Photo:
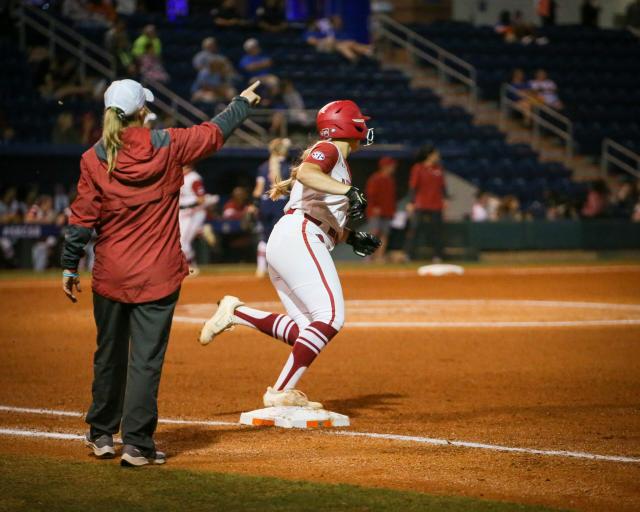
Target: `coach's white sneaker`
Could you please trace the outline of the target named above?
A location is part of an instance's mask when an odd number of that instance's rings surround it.
[[[236,308],[245,304],[236,297],[227,295],[222,298],[218,304],[218,308],[214,314],[203,326],[199,338],[199,342],[203,345],[209,344],[213,339],[217,335],[224,331],[233,329],[233,316]]]
[[[322,403],[309,401],[305,393],[299,390],[293,389],[278,391],[269,386],[263,397],[263,402],[266,408],[267,407],[292,406],[305,407],[312,409],[323,409]]]

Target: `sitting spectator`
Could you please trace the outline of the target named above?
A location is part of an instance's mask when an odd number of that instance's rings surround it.
[[[208,68],[211,61],[218,59],[224,58],[218,51],[216,38],[212,37],[206,37],[201,44],[201,50],[197,53],[195,55],[192,60],[193,67],[198,71]]]
[[[192,87],[192,101],[196,102],[200,101],[209,103],[230,101],[236,93],[232,83],[232,79],[224,58],[217,58],[209,61],[208,67],[204,68],[200,70]]]
[[[286,106],[288,119],[290,123],[299,125],[305,127],[311,125],[314,121],[305,110],[305,104],[301,94],[295,87],[291,80],[283,80],[281,84],[281,94],[283,103]]]
[[[271,71],[273,64],[273,60],[267,55],[263,53],[258,41],[254,38],[250,38],[244,42],[243,47],[245,54],[241,59],[239,63],[240,70],[249,81],[259,78],[263,81],[275,78]]]
[[[55,124],[53,128],[51,137],[54,144],[81,144],[81,138],[80,134],[74,125],[74,120],[73,115],[69,112],[62,112],[57,116]]]
[[[133,57],[131,53],[131,43],[129,39],[124,21],[119,19],[109,31],[105,34],[104,45],[114,58],[116,62],[116,72],[118,76],[126,75],[135,73],[135,66]]]
[[[248,21],[240,16],[238,13],[235,0],[224,0],[219,8],[213,9],[211,12],[213,19],[215,25],[222,28],[231,27],[242,27],[248,25]]]
[[[232,192],[231,197],[225,204],[223,208],[223,218],[230,220],[245,220],[249,212],[249,195],[246,189],[242,187],[235,187]]]
[[[498,216],[499,220],[515,221],[519,221],[523,220],[522,213],[520,207],[520,203],[517,197],[512,195],[506,195],[502,200],[498,212]]]
[[[21,222],[25,211],[25,204],[18,199],[18,193],[16,187],[10,187],[5,191],[0,203],[0,223],[4,224]]]
[[[582,217],[588,219],[603,217],[607,213],[609,191],[605,181],[601,179],[593,182],[590,187],[585,203],[581,211]]]
[[[503,37],[506,42],[510,42],[513,38],[513,30],[511,18],[511,12],[508,10],[501,10],[498,21],[494,27],[494,31],[498,34],[503,36]]]
[[[64,212],[70,206],[69,196],[66,192],[63,185],[59,183],[54,185],[53,207],[55,212],[58,213]]]
[[[562,109],[563,105],[558,96],[556,83],[551,79],[548,76],[545,70],[541,69],[536,71],[535,78],[529,82],[528,86],[531,91],[533,100],[556,109]]]
[[[288,26],[286,19],[284,0],[265,0],[262,6],[256,10],[256,16],[259,28],[265,31],[274,32],[279,32],[285,30]]]
[[[91,10],[89,2],[86,0],[64,0],[62,4],[62,15],[67,18],[71,19],[77,27],[84,28],[104,28],[109,27],[111,22],[100,9]]]
[[[93,111],[88,111],[83,114],[81,120],[81,131],[80,140],[81,144],[87,146],[95,144],[102,136],[102,129]]]
[[[162,45],[156,31],[156,27],[153,25],[146,25],[143,30],[140,36],[134,41],[132,51],[133,57],[137,59],[141,58],[147,51],[148,45],[152,43],[153,52],[158,58],[161,56],[162,50]]]
[[[339,15],[335,15],[328,19],[320,19],[314,22],[304,36],[307,43],[315,47],[317,51],[326,52],[331,52],[336,51],[351,62],[357,62],[360,56],[373,57],[373,46],[360,43],[352,39],[348,35],[343,29],[343,20]]]
[[[518,110],[523,114],[525,125],[529,126],[531,123],[531,112],[532,106],[529,95],[529,85],[525,77],[524,71],[520,69],[513,70],[511,80],[509,84],[515,91],[511,90],[507,92],[507,97],[516,103]]]
[[[541,45],[548,44],[549,40],[545,37],[541,37],[537,36],[535,27],[530,23],[526,22],[521,11],[517,10],[514,15],[511,25],[513,40],[504,39],[508,42],[518,42],[522,44],[527,45],[535,42],[536,44]]]
[[[53,207],[54,205],[52,197],[48,195],[41,195],[29,208],[25,216],[24,222],[29,223],[50,224],[54,223],[56,217],[56,213]]]
[[[598,20],[600,12],[600,7],[597,0],[583,0],[581,7],[581,25],[585,27],[598,28]]]
[[[367,213],[367,217],[369,225],[369,230],[381,240],[382,244],[376,253],[374,259],[381,261],[384,260],[389,238],[390,226],[392,220],[395,214],[397,197],[396,196],[396,181],[394,177],[397,168],[398,162],[394,159],[390,157],[382,157],[379,161],[378,166],[378,170],[369,177],[366,184],[366,195],[368,202]]]
[[[89,0],[87,5],[89,11],[95,15],[104,18],[110,26],[116,21],[117,17],[117,13],[114,7],[113,8],[112,0]]]
[[[145,49],[145,53],[138,59],[138,64],[141,77],[143,81],[150,80],[154,80],[163,83],[169,82],[170,78],[162,64],[160,58],[156,52],[152,42],[148,42]]]
[[[489,196],[486,192],[482,191],[478,191],[476,194],[475,200],[472,207],[471,216],[471,220],[474,222],[484,222],[489,220],[489,212],[488,208]]]

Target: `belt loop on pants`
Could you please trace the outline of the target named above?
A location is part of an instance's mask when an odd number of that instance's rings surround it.
[[[338,234],[336,230],[332,227],[328,226],[326,230],[323,229],[323,222],[317,219],[306,213],[303,213],[304,217],[322,229],[331,238],[335,245],[339,244],[338,243]],[[290,209],[285,212],[286,215],[294,214],[298,209]]]

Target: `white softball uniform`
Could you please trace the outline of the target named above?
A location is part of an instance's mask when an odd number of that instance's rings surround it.
[[[201,231],[206,218],[206,211],[204,205],[198,205],[198,199],[206,194],[201,176],[196,171],[190,171],[184,177],[184,182],[180,190],[179,201],[179,222],[181,238],[180,240],[182,250],[186,258],[189,263],[194,259],[194,253],[192,243],[195,238]]]
[[[348,199],[344,196],[320,193],[296,181],[293,186],[289,201],[285,208],[286,214],[277,222],[268,241],[266,254],[271,280],[289,316],[294,320],[301,330],[306,328],[310,322],[322,322],[339,331],[344,322],[344,300],[340,281],[330,252],[341,235],[347,220]],[[324,141],[315,145],[304,161],[319,165],[323,171],[335,179],[347,184],[351,184],[351,175],[346,162],[335,145],[330,142]]]

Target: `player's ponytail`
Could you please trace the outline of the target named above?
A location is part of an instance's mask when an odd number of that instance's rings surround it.
[[[125,126],[125,119],[120,111],[113,107],[105,109],[103,121],[102,142],[106,151],[107,159],[107,172],[110,173],[115,169],[118,151],[122,146],[121,132]]]
[[[294,183],[295,183],[298,170],[302,163],[310,153],[315,144],[308,148],[303,152],[297,165],[291,169],[290,179],[274,181],[274,185],[269,192],[269,196],[272,200],[276,200],[283,196],[285,196],[289,194]]]

